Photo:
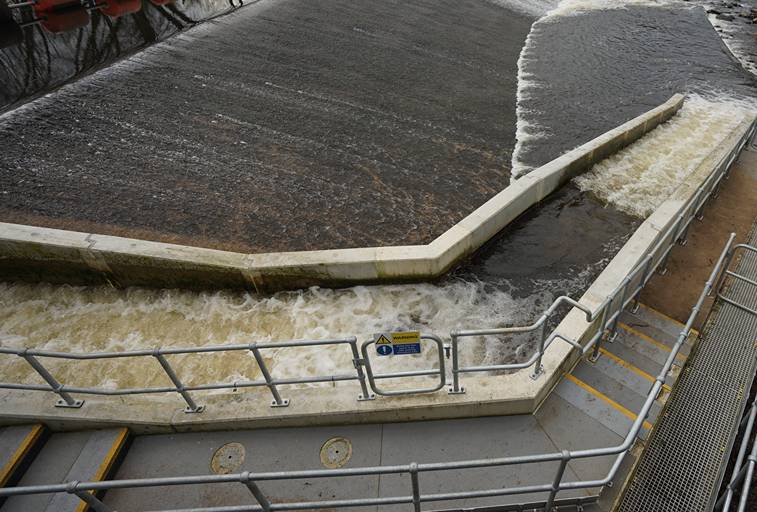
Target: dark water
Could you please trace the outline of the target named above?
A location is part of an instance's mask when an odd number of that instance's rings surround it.
[[[209,18],[233,11],[239,0],[112,0],[111,5],[105,4],[102,8],[86,7],[97,2],[86,0],[83,4],[69,0],[46,0],[33,7],[10,9],[0,1],[0,113],[96,69],[107,65],[120,58]],[[109,16],[104,13],[125,13],[118,16]],[[44,9],[49,4],[53,4],[55,9]]]
[[[9,221],[247,251],[294,250],[390,244],[427,243],[507,185],[515,127],[516,61],[532,20],[484,1],[354,1],[266,0],[173,37],[33,104],[0,118],[0,136],[6,149],[0,156],[0,218]]]
[[[732,58],[702,8],[682,5],[678,7],[655,8],[641,7],[589,12],[579,15],[546,18],[534,25],[529,53],[535,56],[526,60],[524,70],[533,76],[534,85],[522,103],[529,122],[539,127],[544,136],[524,146],[517,158],[529,167],[536,167],[630,119],[660,104],[676,93],[698,93],[714,97],[755,97],[755,77],[743,69],[739,62]]]

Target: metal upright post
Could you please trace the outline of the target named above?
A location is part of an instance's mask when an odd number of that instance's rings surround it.
[[[356,370],[358,379],[361,387],[361,393],[358,397],[358,401],[366,401],[375,399],[375,395],[369,392],[366,382],[366,377],[363,368],[363,361],[360,357],[357,345],[357,339],[353,337],[349,342],[353,357],[353,364]]]
[[[546,320],[545,320],[541,327],[541,331],[539,345],[539,350],[537,358],[534,365],[534,369],[531,375],[531,379],[535,380],[539,378],[542,374],[544,370],[543,368],[542,361],[544,351],[546,335]]]
[[[67,408],[79,408],[83,405],[84,401],[75,399],[68,393],[64,391],[64,386],[58,382],[36,358],[32,355],[28,354],[28,348],[20,356],[27,361],[27,362],[46,382],[51,388],[51,390],[61,397],[56,403],[56,407]]]
[[[421,512],[420,497],[420,489],[418,475],[418,464],[414,462],[410,464],[410,471],[411,481],[413,496],[413,500],[414,512]]]
[[[74,494],[81,500],[87,504],[89,508],[90,508],[96,512],[114,512],[111,508],[107,506],[93,494],[87,491],[78,490],[77,488],[80,482],[76,481],[72,481],[67,486],[67,492],[70,494]]]
[[[607,314],[610,307],[612,301],[609,301],[604,307],[600,318],[598,332],[599,330],[599,337],[594,345],[591,356],[589,358],[589,362],[596,362],[600,356],[600,352],[601,346],[606,328],[606,324]]]
[[[262,492],[258,486],[255,482],[250,476],[249,472],[245,472],[240,475],[240,481],[245,484],[258,502],[264,512],[270,512],[271,508],[271,504],[267,498]]]
[[[198,406],[194,401],[179,378],[174,371],[165,357],[160,351],[160,349],[155,349],[152,355],[156,358],[175,387],[177,392],[181,395],[186,402],[187,406],[184,411],[186,413],[200,413],[204,410],[204,406]]]
[[[274,398],[271,404],[272,407],[286,407],[290,404],[288,399],[282,399],[270,374],[263,358],[256,344],[251,344],[250,348],[262,373],[268,387]]]
[[[451,334],[452,367],[452,375],[453,385],[448,391],[449,394],[465,394],[465,388],[459,385],[459,366],[458,349],[459,345],[457,332],[453,331]]]
[[[644,265],[644,269],[641,274],[639,284],[633,298],[633,305],[630,311],[635,314],[639,310],[640,304],[638,298],[642,290],[646,284],[649,276],[651,264],[653,258],[651,255],[647,255],[645,264]]]
[[[560,489],[560,486],[565,470],[570,459],[570,452],[564,449],[561,453],[560,465],[553,481],[551,490],[545,506],[545,512],[550,512],[553,510],[553,506],[556,496]]]

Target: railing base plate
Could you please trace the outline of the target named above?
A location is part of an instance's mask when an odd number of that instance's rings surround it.
[[[76,409],[81,408],[84,403],[84,400],[75,400],[73,404],[68,404],[65,400],[61,399],[60,399],[56,402],[55,407],[62,408],[74,408]]]

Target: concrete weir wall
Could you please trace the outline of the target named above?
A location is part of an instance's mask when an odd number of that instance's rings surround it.
[[[382,247],[260,254],[245,254],[110,236],[4,223],[0,223],[0,280],[15,280],[61,282],[76,284],[103,284],[173,288],[241,288],[264,291],[300,288],[314,285],[331,286],[427,280],[441,276],[459,261],[472,253],[524,212],[581,172],[636,140],[673,116],[683,104],[684,96],[676,95],[665,103],[584,144],[515,181],[428,245]]]

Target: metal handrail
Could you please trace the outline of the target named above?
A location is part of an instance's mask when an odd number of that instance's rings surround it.
[[[357,338],[353,337],[330,340],[301,340],[243,344],[218,345],[189,348],[162,348],[122,352],[70,353],[0,347],[0,353],[21,356],[43,379],[48,385],[9,383],[0,383],[0,389],[8,389],[53,392],[60,397],[56,407],[80,408],[84,402],[71,397],[71,393],[108,396],[165,393],[177,392],[187,404],[186,413],[199,413],[205,408],[194,401],[189,392],[258,387],[268,387],[273,397],[271,405],[275,407],[287,407],[290,400],[281,397],[276,386],[357,380],[362,388],[357,400],[369,400],[374,398],[368,386],[376,393],[374,379],[431,376],[440,374],[443,364],[438,369],[373,375],[370,368],[370,360],[366,357],[361,358],[357,345]],[[612,341],[616,333],[620,313],[631,303],[635,303],[640,292],[655,272],[666,273],[666,263],[673,246],[677,243],[684,245],[689,228],[695,217],[701,220],[704,207],[711,197],[716,196],[729,168],[744,146],[754,134],[756,126],[754,122],[736,146],[720,160],[717,166],[686,204],[676,219],[658,239],[657,243],[595,310],[567,296],[558,297],[546,311],[531,325],[477,330],[451,331],[452,384],[449,389],[450,394],[465,393],[465,388],[460,385],[460,373],[518,370],[534,367],[532,378],[536,379],[543,373],[542,360],[544,354],[554,340],[559,339],[584,355],[593,349],[592,359],[598,358],[603,340]],[[62,384],[47,370],[37,357],[77,360],[91,360],[151,356],[157,360],[173,385],[168,387],[116,389],[74,387]],[[355,374],[348,374],[282,379],[272,377],[260,353],[261,349],[332,345],[350,344]],[[248,350],[252,352],[260,368],[263,380],[219,383],[188,386],[183,383],[167,360],[165,355],[237,351]],[[459,340],[466,337],[533,332],[541,327],[542,331],[537,349],[527,360],[521,363],[464,367],[459,365]],[[554,330],[546,337],[545,330],[549,319],[562,305],[568,305],[582,312],[595,331],[591,339],[585,344],[567,337]],[[435,392],[438,387],[431,390],[424,387],[413,392]],[[373,378],[365,379],[369,371]]]
[[[241,483],[249,489],[257,504],[184,510],[188,512],[212,511],[216,512],[253,511],[284,511],[405,504],[412,504],[415,512],[421,512],[421,503],[539,493],[547,493],[544,510],[551,511],[560,491],[602,487],[610,483],[615,476],[625,456],[631,448],[650,412],[652,406],[659,394],[681,348],[687,340],[707,298],[712,291],[735,238],[735,234],[731,234],[686,322],[645,399],[644,403],[624,439],[618,446],[486,459],[429,463],[412,462],[408,464],[351,468],[264,472],[257,473],[249,472],[235,474],[131,479],[82,483],[77,481],[58,484],[0,488],[0,497],[48,493],[68,493],[77,496],[97,512],[114,512],[90,491],[99,491],[166,486],[230,483]],[[412,495],[347,499],[309,502],[272,502],[259,486],[258,482],[301,479],[388,475],[406,473],[410,476]],[[418,474],[428,472],[496,467],[546,462],[558,462],[554,478],[551,482],[534,485],[430,494],[422,494]],[[604,479],[562,482],[568,464],[573,460],[617,456]],[[756,458],[750,457],[749,468],[753,469]]]
[[[754,427],[757,416],[757,397],[755,397],[750,409],[743,419],[740,426],[744,428],[743,436],[732,474],[732,477],[723,493],[714,506],[714,510],[720,510],[724,512],[730,511],[736,489],[741,483],[741,491],[737,511],[740,512],[745,512],[750,491],[753,476],[757,465],[757,437],[752,443],[752,447],[749,456],[744,460],[749,443]]]
[[[755,397],[750,408],[743,418],[739,426],[739,430],[743,429],[743,434],[731,478],[724,491],[714,506],[714,510],[720,510],[726,512],[730,511],[735,492],[740,484],[741,488],[737,512],[745,512],[750,491],[753,476],[757,467],[757,437],[752,442],[752,446],[748,457],[746,454],[757,418],[757,397]],[[757,316],[757,311],[722,294],[727,276],[753,286],[757,286],[756,281],[729,269],[737,254],[741,251],[757,254],[757,247],[746,244],[737,244],[729,252],[720,277],[713,291],[717,299]]]
[[[757,254],[757,248],[746,244],[740,244],[735,246],[729,254],[726,265],[716,288],[716,292],[719,298],[725,302],[754,315],[757,315],[757,310],[753,309],[730,298],[722,294],[725,279],[729,276],[735,279],[757,287],[757,281],[748,278],[734,271],[729,270],[731,263],[740,251],[749,252]]]

